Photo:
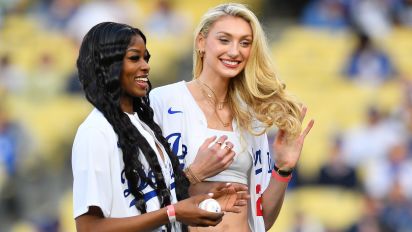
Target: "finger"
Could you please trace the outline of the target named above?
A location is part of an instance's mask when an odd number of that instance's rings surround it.
[[[200,147],[200,149],[205,149],[209,147],[211,143],[212,143],[216,140],[217,136],[213,136],[211,137],[206,139]]]
[[[223,147],[223,149],[225,149],[229,151],[233,149],[234,145],[234,144],[229,141],[226,141]]]
[[[234,204],[234,206],[246,206],[248,202],[247,200],[237,200]]]
[[[305,130],[304,131],[301,136],[303,137],[301,138],[305,138],[306,136],[309,132],[313,126],[314,124],[314,120],[312,119],[308,124]]]
[[[223,143],[229,138],[225,135],[221,136],[217,139],[217,140],[214,145],[217,145],[220,149],[221,147],[223,144]]]
[[[241,213],[242,211],[242,209],[240,207],[234,206],[233,207],[226,209],[225,212],[237,213]]]
[[[238,185],[234,185],[234,187],[236,191],[236,192],[241,193],[245,192],[246,193],[247,193],[249,188],[248,187],[248,186],[240,184],[236,184]]]
[[[250,199],[250,194],[247,192],[237,192],[237,199],[240,200],[246,200]]]
[[[235,189],[232,184],[233,183],[228,183],[220,185],[219,185],[213,188],[213,198],[219,202],[223,208],[226,203],[226,200],[232,195],[234,195],[235,200],[238,199],[236,190]]]
[[[214,187],[214,188],[210,191],[214,193],[214,196],[213,197],[215,198],[220,196],[215,195],[223,191],[227,188],[231,186],[233,184],[229,183],[222,183],[218,185]]]
[[[214,197],[214,193],[212,192],[207,194],[201,194],[194,197],[196,197],[195,202],[198,204],[204,200]]]
[[[226,169],[233,163],[234,159],[234,158],[236,154],[234,151],[231,151],[227,154],[226,155],[222,161],[225,164],[223,168],[224,170]]]

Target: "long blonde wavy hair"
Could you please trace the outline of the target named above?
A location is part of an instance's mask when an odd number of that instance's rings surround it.
[[[193,70],[194,80],[199,77],[203,69],[203,59],[197,47],[197,39],[200,34],[206,38],[210,29],[217,20],[222,17],[227,15],[241,18],[245,20],[250,24],[253,34],[253,40],[251,46],[251,52],[244,70],[236,77],[231,79],[228,91],[228,104],[240,128],[246,129],[253,134],[258,135],[262,134],[274,125],[280,129],[287,131],[290,137],[295,137],[301,132],[301,104],[285,92],[285,85],[277,78],[273,69],[273,64],[269,51],[265,34],[256,16],[245,5],[234,3],[222,4],[210,9],[202,18],[195,31],[194,49],[193,58]]]

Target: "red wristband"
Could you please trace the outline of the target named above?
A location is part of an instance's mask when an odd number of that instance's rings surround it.
[[[169,205],[165,208],[167,208],[167,212],[168,218],[170,223],[176,222],[176,217],[174,205]]]
[[[291,174],[287,177],[280,176],[275,170],[272,170],[272,177],[278,181],[282,182],[286,182],[286,183],[290,181],[292,177],[292,174]]]

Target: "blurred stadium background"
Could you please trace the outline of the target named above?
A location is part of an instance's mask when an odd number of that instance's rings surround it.
[[[315,125],[307,139],[298,168],[290,185],[281,214],[270,231],[309,232],[412,231],[412,159],[412,0],[245,0],[236,2],[247,4],[259,17],[267,34],[279,77],[285,81],[288,90],[298,97],[309,109],[307,118],[315,118]],[[208,8],[227,1],[213,0],[204,1],[178,0],[0,0],[0,231],[25,232],[64,232],[75,231],[72,209],[71,145],[78,126],[92,108],[84,97],[76,76],[75,62],[82,37],[90,27],[102,21],[124,22],[142,29],[148,38],[148,48],[152,54],[150,77],[154,87],[178,81],[191,79],[192,32],[200,17]],[[273,140],[274,132],[269,135]]]

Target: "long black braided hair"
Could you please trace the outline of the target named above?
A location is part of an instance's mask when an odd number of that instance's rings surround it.
[[[138,189],[139,183],[143,182],[147,183],[156,191],[161,207],[165,207],[171,203],[171,194],[165,183],[161,168],[154,150],[152,149],[147,141],[132,123],[128,115],[121,109],[120,102],[120,98],[122,91],[120,83],[120,76],[122,69],[123,61],[126,51],[134,36],[140,36],[146,45],[146,37],[139,29],[123,24],[109,22],[105,22],[96,25],[87,33],[82,42],[77,63],[79,78],[84,90],[86,97],[91,104],[101,111],[111,125],[118,136],[118,145],[121,149],[123,153],[123,159],[125,166],[124,172],[129,184],[131,192],[136,199],[135,204],[136,208],[142,213],[146,213],[146,204],[143,193]],[[153,117],[154,113],[150,105],[149,99],[146,95],[145,97],[135,97],[133,100],[133,107],[139,118],[152,129],[157,139],[164,147],[172,163],[175,179],[175,189],[178,200],[184,199],[188,197],[188,189],[189,183],[183,172],[179,167],[179,162],[176,155],[171,152],[168,142],[162,135],[160,127],[154,122]],[[150,166],[154,174],[155,184],[146,174],[143,166],[139,159],[139,154],[143,154]],[[188,227],[184,226],[183,230],[186,231]],[[170,224],[166,226],[170,231]],[[147,61],[150,55],[147,53]],[[149,81],[149,93],[151,88]]]

